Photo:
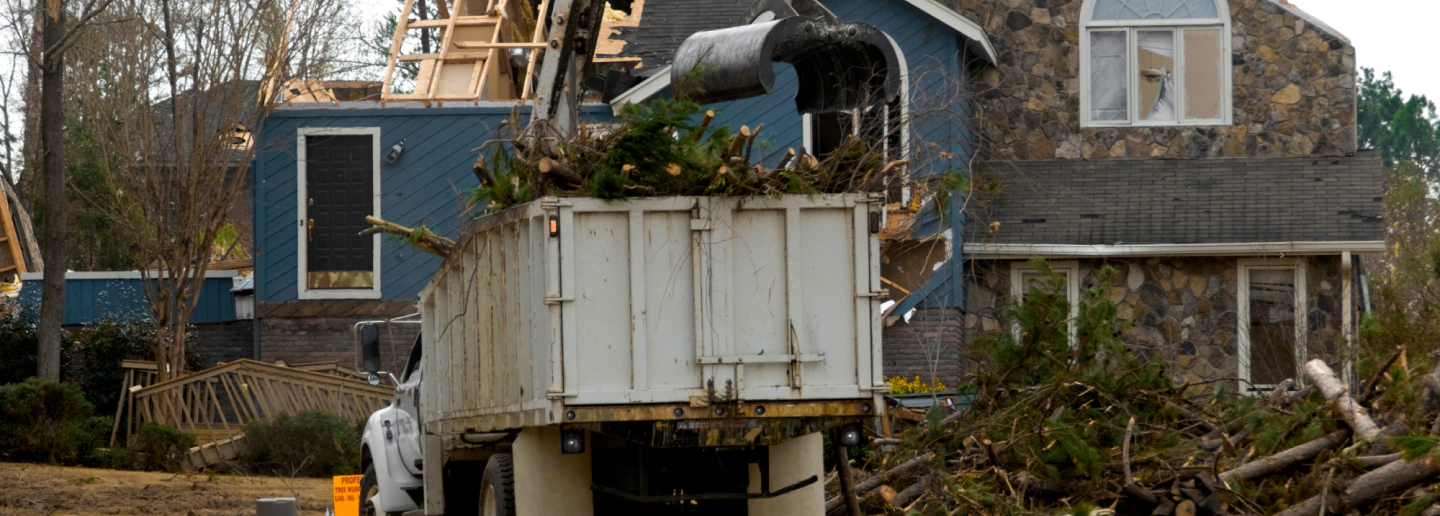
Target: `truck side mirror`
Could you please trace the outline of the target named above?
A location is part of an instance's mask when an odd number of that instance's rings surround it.
[[[377,326],[373,325],[363,325],[360,330],[360,341],[362,356],[362,368],[364,372],[369,373],[373,376],[381,371],[380,345],[379,330]]]

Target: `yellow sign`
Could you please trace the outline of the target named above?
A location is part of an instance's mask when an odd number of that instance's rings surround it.
[[[360,485],[363,475],[353,475],[349,476],[333,476],[334,515],[339,516],[356,516],[360,515],[361,490]]]

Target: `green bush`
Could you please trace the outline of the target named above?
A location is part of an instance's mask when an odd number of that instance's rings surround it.
[[[129,449],[122,447],[98,448],[92,451],[82,463],[89,467],[123,470],[135,469],[138,464],[137,454]]]
[[[292,416],[282,414],[270,422],[252,421],[245,428],[247,450],[242,457],[242,463],[256,470],[287,476],[295,475],[317,477],[357,474],[359,470],[361,433],[356,426],[331,413],[311,410]]]
[[[102,414],[114,414],[117,408],[120,392],[124,379],[124,370],[121,366],[122,360],[154,360],[155,324],[149,321],[120,322],[111,320],[104,320],[84,326],[69,339],[71,355],[79,364],[77,383],[83,388],[86,398],[94,404],[96,412]],[[186,349],[187,370],[197,371],[206,366],[205,358],[191,346]],[[187,338],[193,338],[193,328],[187,328]]]
[[[39,340],[34,319],[30,316],[11,312],[0,317],[0,356],[5,357],[0,362],[0,378],[4,381],[18,381],[35,375],[37,370],[37,353]]]
[[[131,448],[141,456],[136,462],[141,469],[179,472],[191,448],[197,445],[196,436],[162,424],[152,423],[145,423],[136,433],[132,440]]]
[[[0,451],[13,460],[60,462],[73,462],[92,447],[96,439],[92,434],[103,422],[88,421],[94,407],[85,399],[79,387],[69,383],[45,382],[32,378],[20,383],[0,386]]]

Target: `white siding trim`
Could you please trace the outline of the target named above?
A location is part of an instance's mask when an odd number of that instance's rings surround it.
[[[297,130],[297,202],[298,208],[297,255],[297,286],[299,299],[305,300],[326,299],[380,299],[382,290],[382,242],[379,233],[373,236],[373,259],[374,283],[371,289],[337,289],[311,290],[307,288],[308,262],[308,235],[306,222],[308,217],[306,182],[307,178],[307,155],[306,144],[308,135],[372,135],[373,187],[373,203],[372,216],[381,218],[382,195],[381,176],[381,130],[377,127],[349,128],[303,127]]]
[[[142,279],[141,272],[137,271],[113,271],[91,272],[80,272],[66,271],[65,280],[108,280],[131,279]],[[238,271],[230,270],[210,270],[205,273],[205,278],[238,278]],[[30,273],[23,273],[19,276],[22,281],[32,281],[43,280],[43,272],[32,272]],[[166,274],[161,271],[153,270],[148,272],[151,278],[157,278]]]
[[[980,25],[934,0],[906,0],[908,3],[955,30],[968,39],[971,43],[971,47],[979,47],[975,53],[993,64],[998,61],[997,54],[993,45],[989,40],[984,30]]]
[[[613,114],[617,115],[621,114],[627,104],[644,102],[668,88],[671,83],[671,66],[665,66],[649,78],[633,87],[614,99],[610,103]]]
[[[967,259],[1020,259],[1034,257],[1147,257],[1170,256],[1284,256],[1307,255],[1337,255],[1343,252],[1362,253],[1377,253],[1386,251],[1385,241],[1338,241],[1334,242],[1270,242],[1248,243],[1193,244],[1090,245],[1005,244],[966,243],[963,248]]]

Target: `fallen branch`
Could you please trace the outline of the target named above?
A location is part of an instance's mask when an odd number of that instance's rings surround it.
[[[1220,474],[1218,479],[1223,483],[1227,483],[1232,480],[1251,480],[1280,471],[1285,468],[1301,462],[1312,460],[1325,450],[1338,446],[1347,440],[1353,431],[1347,430],[1340,430],[1327,435],[1273,455],[1256,459],[1242,466],[1230,470]]]
[[[1314,359],[1304,365],[1306,378],[1322,392],[1326,398],[1333,401],[1346,421],[1358,437],[1372,442],[1381,431],[1369,416],[1365,408],[1358,403],[1347,393],[1345,388],[1330,367],[1322,359]]]
[[[1392,493],[1405,490],[1440,474],[1440,468],[1434,457],[1428,457],[1415,461],[1396,461],[1377,469],[1364,474],[1352,480],[1342,495],[1337,496],[1332,493],[1326,493],[1308,499],[1277,514],[1277,516],[1306,516],[1318,514],[1323,506],[1328,514],[1339,514],[1348,509],[1361,507]]]
[[[911,459],[888,470],[875,475],[856,485],[855,490],[857,498],[862,498],[881,486],[894,481],[906,473],[914,470],[927,464],[933,458],[933,454],[925,454]],[[827,500],[825,510],[827,514],[831,511],[842,506],[844,502],[843,497],[837,496]]]
[[[862,516],[854,484],[854,475],[849,460],[847,447],[836,444],[835,447],[837,467],[841,491],[841,497],[848,508],[850,516]]]
[[[1379,368],[1373,373],[1371,378],[1361,391],[1360,403],[1368,403],[1375,393],[1375,389],[1393,364],[1405,353],[1405,346],[1399,346],[1394,354]]]
[[[455,248],[456,242],[450,239],[438,236],[423,228],[410,228],[398,225],[372,216],[366,216],[365,221],[373,226],[360,232],[360,236],[368,236],[381,233],[392,234],[403,237],[414,243],[423,251],[443,257],[447,257]]]

